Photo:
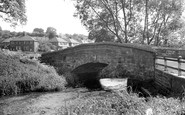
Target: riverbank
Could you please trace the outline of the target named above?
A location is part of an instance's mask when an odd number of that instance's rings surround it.
[[[33,93],[21,96],[10,97],[8,98],[0,99],[0,115],[56,115],[64,115],[68,114],[75,115],[94,114],[96,115],[100,114],[105,115],[116,115],[120,114],[129,115],[133,114],[134,115],[141,115],[139,114],[145,115],[147,110],[152,110],[153,115],[179,115],[184,114],[185,109],[185,102],[182,100],[172,98],[158,97],[151,97],[147,98],[138,97],[138,95],[134,93],[120,92],[102,91],[104,90],[98,91],[90,91],[86,89],[82,88],[75,89],[67,89],[66,91],[47,93]]]
[[[63,75],[59,76],[55,69],[55,68],[41,63],[37,60],[30,59],[22,55],[27,55],[22,52],[16,52],[6,51],[0,50],[0,97],[4,96],[17,95],[25,93],[34,92],[56,91],[60,91],[64,89],[65,89],[65,85],[67,84],[65,79]]]

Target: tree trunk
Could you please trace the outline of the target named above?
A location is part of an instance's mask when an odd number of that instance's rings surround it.
[[[145,18],[144,27],[143,34],[143,38],[141,42],[143,45],[145,40],[147,37],[147,44],[149,44],[149,40],[148,31],[148,0],[145,0]]]

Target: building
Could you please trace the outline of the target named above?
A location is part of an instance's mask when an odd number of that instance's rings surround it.
[[[69,47],[69,42],[68,41],[64,39],[59,37],[56,37],[51,39],[50,38],[49,42],[57,47],[57,50],[61,49],[65,49],[65,48]]]
[[[90,43],[94,43],[94,40],[87,39],[83,39],[82,42],[83,44]]]
[[[0,44],[0,47],[3,48],[8,49],[10,45],[10,40],[11,42],[12,38],[9,38],[2,40]]]
[[[37,40],[35,40],[35,38],[30,36],[26,36],[28,35],[21,37],[17,37],[11,40],[10,41],[10,50],[17,51],[17,50],[26,51],[37,52],[38,50],[38,48],[39,44]]]
[[[69,39],[70,43],[70,47],[72,47],[82,44],[82,43],[74,39],[71,38]]]

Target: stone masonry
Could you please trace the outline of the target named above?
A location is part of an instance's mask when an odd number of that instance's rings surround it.
[[[76,68],[85,64],[92,63],[100,63],[110,65],[117,65],[118,63],[123,65],[126,66],[128,71],[134,74],[135,78],[138,79],[143,80],[152,79],[154,78],[155,62],[155,53],[151,47],[132,44],[127,44],[107,43],[92,43],[90,44],[84,44],[77,46],[54,52],[51,52],[42,54],[41,58],[41,62],[45,62],[43,63],[49,64],[59,69],[61,69],[66,70],[71,72]]]

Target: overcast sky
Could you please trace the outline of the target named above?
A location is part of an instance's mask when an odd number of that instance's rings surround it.
[[[74,17],[73,18],[74,11],[75,13],[75,8],[71,0],[26,0],[26,10],[27,10],[26,14],[28,19],[27,24],[28,25],[22,26],[24,27],[20,26],[15,29],[14,29],[11,27],[6,22],[2,22],[1,20],[0,26],[1,26],[3,30],[19,31],[23,31],[32,32],[34,28],[43,28],[46,32],[46,28],[50,26],[55,28],[57,29],[57,33],[61,33],[63,34],[67,33],[71,34],[75,33],[79,34],[83,34],[88,35],[88,33],[84,26],[81,24],[79,19]],[[182,14],[185,15],[185,13]]]
[[[15,30],[9,26],[10,25],[5,22],[3,22],[0,25],[1,26],[3,30],[19,31],[23,31],[32,32],[34,28],[43,28],[46,32],[46,28],[50,26],[55,28],[57,29],[57,33],[61,33],[63,34],[67,33],[71,34],[75,33],[79,34],[83,34],[87,35],[88,33],[84,26],[82,26],[79,19],[74,17],[73,18],[74,11],[75,13],[75,8],[71,0],[26,0],[26,14],[28,19],[27,24],[28,25],[16,27],[16,30]]]

